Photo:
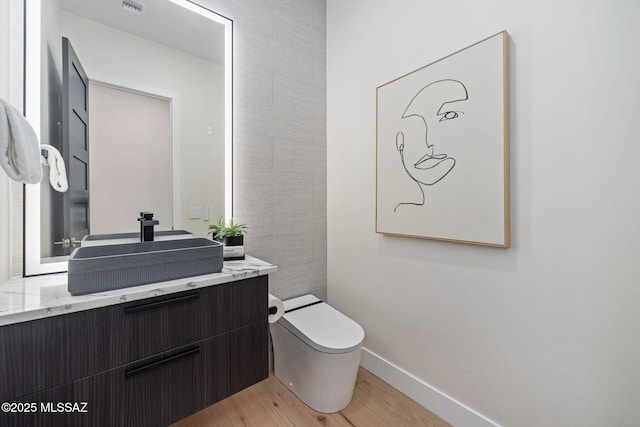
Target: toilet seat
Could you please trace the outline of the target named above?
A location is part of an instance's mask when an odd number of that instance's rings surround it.
[[[361,346],[364,339],[364,331],[360,325],[335,309],[312,295],[307,295],[289,300],[284,301],[285,313],[278,322],[291,333],[311,347],[323,353],[347,353]]]

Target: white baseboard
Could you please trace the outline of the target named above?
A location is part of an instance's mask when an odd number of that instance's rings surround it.
[[[375,375],[455,427],[500,427],[499,425],[435,388],[378,355],[363,347],[361,362],[361,366]]]

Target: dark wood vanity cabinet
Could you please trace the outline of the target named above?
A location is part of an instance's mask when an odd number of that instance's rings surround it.
[[[267,275],[116,305],[0,327],[0,403],[7,402],[0,413],[0,426],[162,426],[171,424],[267,377],[268,371]]]

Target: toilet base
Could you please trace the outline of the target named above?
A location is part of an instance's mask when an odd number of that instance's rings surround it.
[[[361,346],[346,353],[324,353],[311,348],[283,327],[276,322],[270,325],[274,351],[274,369],[276,378],[297,396],[300,400],[313,409],[322,413],[333,413],[344,409],[351,402],[361,355]]]

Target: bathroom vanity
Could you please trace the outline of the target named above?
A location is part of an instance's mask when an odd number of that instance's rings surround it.
[[[277,267],[248,256],[244,261],[225,262],[223,270],[218,273],[82,296],[71,296],[66,290],[66,275],[62,274],[14,280],[0,286],[0,379],[0,425],[5,426],[167,426],[263,379],[268,376],[268,274],[275,272]]]

